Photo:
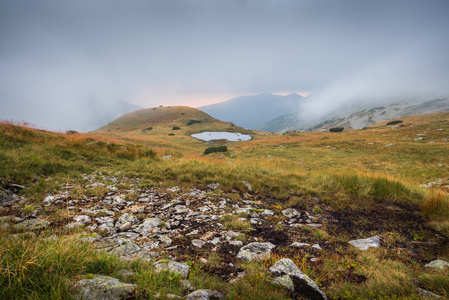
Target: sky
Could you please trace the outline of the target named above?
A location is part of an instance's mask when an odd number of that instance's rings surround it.
[[[359,102],[380,103],[427,100],[449,96],[449,1],[444,0],[169,0],[0,0],[0,119],[31,122],[39,127],[53,130],[86,129],[92,127],[93,107],[106,107],[111,113],[118,110],[120,100],[144,107],[163,105],[186,105],[196,107],[230,99],[239,96],[265,93],[282,94],[297,92],[309,96],[302,113],[308,116],[319,116],[330,112],[343,104]]]

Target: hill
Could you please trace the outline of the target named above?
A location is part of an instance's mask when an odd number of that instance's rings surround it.
[[[287,114],[279,117],[265,124],[261,129],[262,131],[275,132],[283,132],[291,130],[306,131],[312,131],[327,130],[334,127],[343,127],[346,129],[360,129],[374,124],[392,119],[413,115],[424,114],[447,111],[449,110],[449,99],[436,99],[417,104],[403,103],[392,104],[387,106],[367,107],[362,107],[355,105],[345,106],[340,108],[331,114],[313,123],[308,123],[303,121],[300,116],[300,112]]]
[[[214,117],[222,120],[232,122],[239,126],[249,129],[253,129],[257,130],[270,120],[290,112],[298,110],[304,97],[294,93],[284,96],[267,93],[253,96],[243,96],[235,98],[222,102],[210,105],[200,107],[198,108]]]
[[[138,122],[135,113],[127,120],[138,124],[121,123],[119,128],[87,134],[72,133],[61,134],[0,122],[0,253],[0,299],[71,299],[82,293],[97,293],[93,286],[109,283],[125,294],[122,299],[136,299],[185,297],[194,290],[204,290],[195,293],[213,293],[231,299],[297,299],[306,293],[312,299],[353,299],[425,299],[430,292],[448,298],[449,270],[441,260],[449,262],[449,162],[449,112],[402,117],[397,124],[379,123],[364,129],[339,132],[288,132],[281,134],[254,132],[252,141],[204,143],[189,136],[188,132],[212,127],[233,128],[230,123],[215,121],[186,125],[187,119],[177,120],[176,115],[201,118],[199,111],[177,108],[169,112],[161,110],[153,129],[143,134],[141,127],[147,120]],[[229,151],[204,155],[205,147],[225,145]],[[306,274],[315,284],[313,290],[298,279]],[[289,270],[279,270],[280,264],[291,270],[288,276],[278,277]],[[181,129],[173,131],[173,124],[183,124]],[[93,298],[102,298],[104,294],[93,294]],[[366,248],[359,248],[361,238]]]
[[[160,127],[167,128],[175,125],[190,126],[186,124],[191,120],[197,121],[199,122],[194,124],[207,124],[210,126],[218,125],[227,126],[231,124],[223,122],[212,117],[198,109],[185,106],[169,106],[165,107],[158,107],[138,110],[124,115],[118,118],[104,126],[94,131],[97,132],[116,132],[114,133],[124,132],[141,131],[149,127],[155,128]]]

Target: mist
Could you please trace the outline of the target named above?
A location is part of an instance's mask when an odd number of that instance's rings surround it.
[[[57,1],[19,1],[0,1],[0,119],[31,122],[45,129],[89,131],[99,127],[102,120],[124,112],[123,102],[145,107],[164,105],[182,105],[199,106],[243,95],[266,93],[312,92],[301,113],[309,118],[321,116],[343,105],[371,103],[375,105],[403,101],[422,101],[449,95],[449,38],[447,33],[449,5],[448,1],[384,0],[374,1],[344,0],[340,1],[298,0],[197,1],[192,0],[140,1],[101,0]]]

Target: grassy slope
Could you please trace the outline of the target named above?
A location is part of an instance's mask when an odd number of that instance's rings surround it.
[[[40,202],[46,193],[55,192],[64,182],[77,180],[81,173],[88,173],[100,168],[106,172],[120,171],[130,177],[136,176],[144,178],[142,186],[157,186],[161,181],[163,186],[180,185],[191,186],[219,182],[225,192],[233,189],[246,191],[243,180],[251,183],[255,193],[269,197],[281,199],[282,207],[294,206],[303,198],[318,196],[329,201],[315,209],[328,212],[339,211],[356,214],[375,208],[382,203],[388,203],[415,210],[417,205],[421,205],[424,214],[430,218],[429,225],[449,236],[449,199],[446,192],[437,188],[432,192],[418,185],[437,180],[447,181],[449,162],[447,156],[449,148],[449,113],[401,118],[404,122],[397,127],[387,126],[385,122],[366,129],[335,133],[323,132],[271,134],[253,132],[253,141],[229,143],[218,141],[211,145],[227,145],[230,151],[225,154],[198,155],[209,145],[190,137],[191,133],[206,130],[239,130],[228,123],[206,118],[207,122],[186,126],[186,121],[202,117],[196,110],[177,107],[143,111],[152,114],[172,110],[156,123],[135,122],[129,127],[115,123],[115,131],[103,127],[93,134],[80,134],[70,135],[58,134],[4,124],[0,125],[0,158],[3,163],[0,177],[30,186],[25,195],[35,202]],[[409,259],[379,251],[358,255],[335,254],[326,264],[327,272],[321,268],[318,275],[322,282],[333,280],[334,284],[327,286],[326,292],[332,296],[341,298],[370,297],[365,291],[380,289],[388,295],[408,294],[401,290],[390,290],[393,280],[384,273],[395,272],[405,278],[406,287],[416,280],[415,270],[406,263]],[[344,267],[347,262],[359,273],[372,278],[367,282],[359,284],[337,278],[332,274]],[[447,281],[441,279],[438,274],[431,273],[422,275],[419,279],[437,286],[433,290],[447,293]],[[173,155],[172,159],[164,161],[159,158],[168,154]],[[142,133],[144,126],[152,126],[153,130]],[[425,134],[422,140],[415,140],[418,134]],[[182,129],[174,131],[170,128],[175,125]],[[440,257],[449,260],[449,252]],[[176,119],[177,114],[185,118]],[[177,135],[168,136],[172,131]],[[126,152],[120,147],[128,147]]]

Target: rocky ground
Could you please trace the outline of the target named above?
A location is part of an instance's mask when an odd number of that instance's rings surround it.
[[[13,194],[24,187],[11,185],[2,191],[1,226],[13,234],[36,233],[44,229],[64,230],[78,234],[81,239],[95,243],[98,247],[130,261],[137,258],[156,260],[155,269],[167,269],[178,273],[187,278],[189,270],[188,262],[193,258],[206,262],[212,252],[220,255],[220,263],[214,266],[209,265],[205,271],[229,282],[234,282],[245,275],[238,262],[244,260],[263,259],[273,256],[281,258],[270,270],[274,280],[296,295],[307,295],[313,299],[326,299],[325,295],[315,282],[302,272],[289,258],[301,256],[308,267],[312,268],[317,276],[325,272],[323,265],[326,257],[348,251],[355,246],[363,251],[371,247],[402,249],[414,260],[424,265],[430,263],[448,246],[448,239],[424,226],[425,222],[413,207],[404,208],[380,203],[369,208],[357,210],[347,209],[333,210],[322,199],[299,194],[297,204],[287,207],[285,202],[252,193],[251,183],[245,183],[247,191],[223,191],[218,183],[201,187],[183,188],[176,186],[169,188],[138,188],[140,180],[127,178],[120,175],[107,176],[97,173],[85,176],[82,184],[63,185],[59,193],[47,196],[43,201],[31,201]],[[95,299],[99,294],[93,286],[103,289],[106,285],[109,294],[100,296],[110,300],[132,294],[133,286],[105,276],[96,275],[77,283],[81,290],[80,297]],[[224,297],[219,292],[206,290],[195,291],[195,287],[185,280],[186,289],[192,292],[186,299],[210,299]],[[362,282],[367,279],[348,269],[340,274],[349,281]],[[324,275],[319,285],[323,288],[330,284]],[[432,263],[444,269],[447,263],[439,261]],[[395,238],[393,232],[399,234],[401,238]]]

